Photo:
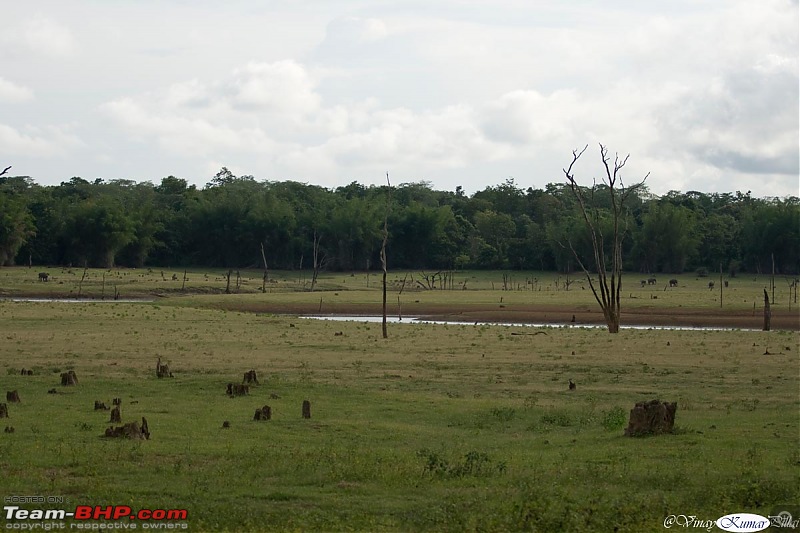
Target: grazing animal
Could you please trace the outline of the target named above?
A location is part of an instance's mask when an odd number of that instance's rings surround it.
[[[678,285],[678,280],[676,279],[671,279],[669,282],[669,286],[672,287],[677,287]]]
[[[576,385],[571,378],[570,380],[569,378],[569,390],[576,390]]]
[[[728,288],[729,284],[729,281],[728,280],[724,280],[724,287],[727,288]]]
[[[714,281],[709,281],[708,286],[709,290],[711,290],[713,289],[715,284]]]
[[[640,280],[641,287],[645,287],[646,283],[647,285],[647,280]]]
[[[49,273],[45,272],[40,272],[38,275],[38,277],[39,281],[46,282],[48,281],[49,277]]]
[[[654,285],[657,283],[657,279],[654,277],[650,277],[647,281],[648,285]]]

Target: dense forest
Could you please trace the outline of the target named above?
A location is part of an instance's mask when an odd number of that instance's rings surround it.
[[[251,176],[235,176],[224,167],[203,189],[189,184],[184,179],[168,176],[159,183],[98,179],[92,182],[76,177],[57,186],[41,186],[29,177],[0,176],[0,265],[163,266],[196,266],[234,268],[262,268],[262,244],[270,269],[311,268],[315,255],[322,270],[362,270],[378,268],[384,218],[388,214],[388,261],[390,269],[498,269],[575,270],[577,266],[569,245],[585,255],[592,249],[572,192],[565,183],[550,183],[543,189],[521,188],[513,179],[467,196],[460,187],[451,192],[434,190],[426,181],[392,186],[364,186],[355,182],[332,190],[290,181],[259,181]],[[773,262],[778,273],[795,274],[800,270],[800,198],[754,198],[748,193],[671,192],[658,198],[643,187],[626,205],[624,256],[627,270],[646,272],[719,271],[720,264],[727,274],[771,271]],[[601,226],[611,197],[601,185],[593,194]]]

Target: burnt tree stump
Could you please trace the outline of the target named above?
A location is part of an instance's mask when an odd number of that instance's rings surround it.
[[[121,406],[121,398],[113,398],[112,403],[115,406]]]
[[[673,430],[677,406],[676,402],[669,403],[658,400],[652,400],[648,402],[641,402],[637,403],[630,413],[629,422],[624,434],[627,436],[636,437],[650,435],[658,435],[672,432]]]
[[[228,383],[226,390],[227,395],[232,398],[238,396],[243,396],[249,394],[249,386],[244,384]]]
[[[110,423],[121,423],[121,414],[120,409],[119,407],[115,407],[115,408],[111,410],[110,417]]]
[[[7,402],[12,403],[20,403],[21,401],[17,390],[13,390],[15,391],[8,391],[6,394],[6,398]]]
[[[109,408],[104,404],[106,403],[95,400],[94,405],[94,409],[95,411],[100,410],[109,410]]]
[[[271,420],[271,407],[268,405],[264,405],[262,408],[256,409],[253,420],[257,421],[264,420]]]
[[[170,378],[174,377],[170,370],[169,365],[161,363],[161,358],[159,357],[157,361],[156,370],[156,374],[158,378],[170,377]]]
[[[9,418],[9,416],[7,404],[3,403],[0,403],[0,418]]]
[[[122,426],[113,427],[108,427],[105,431],[104,436],[108,438],[125,438],[130,439],[145,440],[149,439],[150,435],[149,429],[145,418],[143,417],[141,426],[136,422],[127,423]]]
[[[254,384],[258,385],[259,383],[258,379],[257,378],[257,374],[255,370],[251,370],[244,373],[243,382],[241,383],[250,384]]]
[[[304,400],[302,404],[302,417],[305,419],[310,419],[311,417],[311,406],[310,401],[306,400]]]
[[[78,379],[75,372],[72,370],[61,374],[61,386],[74,386],[78,384]]]

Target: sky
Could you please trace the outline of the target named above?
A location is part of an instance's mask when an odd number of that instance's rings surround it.
[[[9,174],[30,176],[41,185],[56,185],[73,177],[149,181],[156,184],[170,174],[202,187],[224,166],[234,173],[272,181],[292,180],[333,188],[356,181],[366,185],[385,183],[387,171],[393,185],[423,181],[440,190],[475,192],[511,179],[522,189],[563,181],[574,150],[589,147],[574,168],[577,181],[588,184],[604,175],[598,144],[607,146],[611,155],[630,156],[621,177],[628,184],[646,178],[650,191],[747,192],[759,197],[799,195],[800,141],[798,79],[798,0],[672,0],[663,3],[634,0],[227,0],[30,0],[4,3],[0,48],[0,167],[13,166]]]

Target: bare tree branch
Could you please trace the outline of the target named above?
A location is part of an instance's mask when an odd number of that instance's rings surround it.
[[[649,174],[640,182],[626,189],[623,182],[621,171],[629,159],[629,154],[622,158],[616,153],[612,164],[607,147],[600,143],[599,147],[602,164],[605,171],[604,183],[608,188],[611,207],[612,226],[610,266],[607,261],[605,248],[606,244],[603,232],[600,211],[595,200],[596,180],[593,181],[588,205],[583,191],[576,181],[573,171],[575,164],[586,149],[588,145],[581,150],[573,150],[573,159],[568,168],[563,170],[568,184],[576,199],[591,239],[597,279],[591,274],[570,242],[570,248],[576,260],[583,270],[595,298],[603,311],[610,332],[615,333],[619,331],[620,315],[620,294],[622,283],[622,243],[625,236],[620,227],[620,220],[624,214],[623,210],[628,197],[641,187]],[[595,284],[595,280],[599,289],[599,296]]]

